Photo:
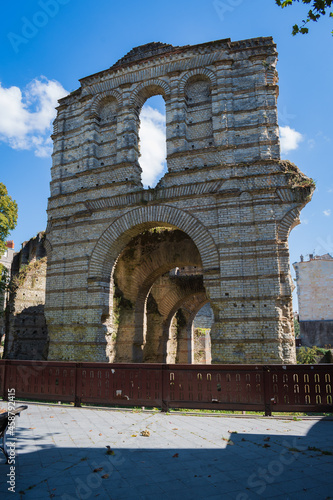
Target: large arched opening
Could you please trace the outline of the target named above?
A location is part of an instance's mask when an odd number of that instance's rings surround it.
[[[133,227],[128,227],[130,213],[126,214],[112,225],[97,244],[90,263],[90,275],[89,282],[90,294],[94,303],[100,305],[100,323],[106,339],[107,360],[115,362],[165,362],[172,360],[176,362],[189,362],[194,359],[190,349],[184,347],[186,342],[190,346],[192,341],[188,341],[188,330],[192,336],[193,329],[187,326],[181,333],[181,321],[177,327],[179,332],[176,357],[170,356],[171,331],[175,324],[171,320],[187,299],[199,294],[201,303],[210,301],[211,289],[210,284],[211,274],[217,271],[218,257],[212,241],[211,252],[206,252],[210,238],[204,227],[189,219],[187,214],[169,207],[155,206],[137,210],[139,218],[144,217],[147,221]],[[186,314],[193,324],[193,311],[191,307]],[[117,233],[119,237],[111,239],[109,235]],[[124,225],[128,228],[123,233]]]
[[[180,318],[175,329],[179,334],[171,344],[172,330],[175,326],[168,318],[173,311],[189,297],[199,293],[202,301],[208,298],[203,282],[201,257],[196,246],[188,235],[179,229],[159,227],[154,227],[140,233],[131,239],[120,254],[114,266],[111,277],[109,315],[103,318],[111,357],[117,362],[189,362],[187,355],[172,356],[173,349],[185,351],[177,345],[183,343],[182,324]]]

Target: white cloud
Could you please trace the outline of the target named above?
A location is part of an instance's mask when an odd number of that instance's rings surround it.
[[[300,133],[293,129],[288,126],[284,126],[280,127],[280,138],[281,152],[282,154],[286,154],[293,150],[297,149],[300,143],[304,138],[303,137]]]
[[[166,163],[165,159],[166,155],[166,129],[165,116],[155,109],[147,105],[148,106],[143,106],[140,116],[140,163],[142,170],[142,181],[145,186],[154,186],[156,181],[160,179],[161,175],[166,167]]]
[[[52,122],[56,115],[56,111],[57,101],[68,93],[59,82],[49,80],[44,77],[32,80],[22,92],[20,88],[14,86],[9,88],[5,88],[0,85],[0,140],[7,143],[12,149],[24,150],[34,150],[35,155],[41,157],[45,157],[50,155],[52,151],[52,142],[50,138],[51,128]]]
[[[325,210],[324,209],[323,214],[326,216],[330,216],[331,214],[331,210],[329,209]]]

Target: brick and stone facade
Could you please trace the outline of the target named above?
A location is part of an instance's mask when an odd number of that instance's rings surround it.
[[[321,256],[315,256],[311,255],[309,260],[305,261],[302,257],[301,261],[293,264],[296,274],[296,279],[299,310],[300,335],[303,346],[333,347],[333,300],[332,296],[333,282],[333,258],[329,253]]]
[[[271,38],[257,38],[238,42],[227,39],[193,46],[176,47],[155,43],[136,48],[107,70],[82,79],[80,88],[60,101],[53,135],[54,147],[46,245],[48,258],[45,311],[50,339],[49,359],[107,361],[143,361],[185,359],[188,353],[190,327],[197,312],[209,301],[215,318],[210,332],[213,363],[294,362],[295,356],[288,243],[289,232],[299,221],[300,210],[310,199],[314,184],[292,164],[280,159],[277,114],[277,51]],[[153,95],[162,95],[166,109],[167,173],[152,190],[142,186],[138,132],[141,107]],[[185,284],[166,273],[184,266],[194,270]],[[163,299],[162,284],[170,291],[167,301]]]

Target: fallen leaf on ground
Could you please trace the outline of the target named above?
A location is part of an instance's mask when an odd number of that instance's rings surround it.
[[[103,479],[107,479],[109,476],[109,474],[103,474],[105,475],[101,476]]]
[[[270,440],[270,437],[266,437],[265,439],[264,437],[264,441],[266,441],[266,442]]]
[[[99,433],[99,436],[102,436],[102,433]]]
[[[144,430],[140,432],[141,436],[148,437],[150,436],[150,431],[148,430]]]
[[[107,450],[106,454],[109,455],[115,455],[115,452],[110,448],[111,447],[107,445],[107,447],[106,445]]]
[[[179,456],[179,454],[177,453],[175,453],[172,458],[178,458]]]
[[[171,430],[178,430],[178,428],[174,428]]]
[[[103,470],[103,467],[98,467],[100,468],[96,468],[92,471],[95,473]]]
[[[133,435],[130,436],[132,437],[137,437],[137,434],[133,434]]]

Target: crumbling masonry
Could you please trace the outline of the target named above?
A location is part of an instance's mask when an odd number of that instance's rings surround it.
[[[82,79],[80,88],[61,100],[54,126],[54,150],[46,245],[48,257],[45,311],[50,341],[48,359],[133,362],[193,362],[193,319],[202,307],[209,303],[214,315],[210,336],[212,363],[295,362],[295,356],[288,243],[289,231],[297,224],[300,211],[311,197],[313,183],[292,164],[280,159],[277,113],[277,51],[271,38],[257,38],[238,42],[227,39],[193,46],[175,47],[166,44],[154,43],[135,48],[109,69]],[[152,190],[142,186],[138,134],[141,109],[147,98],[161,94],[166,106],[167,173]]]
[[[8,300],[4,317],[5,332],[4,359],[47,359],[48,351],[48,335],[44,312],[46,272],[47,265],[44,244],[44,233],[39,233],[36,237],[22,244],[22,249],[14,257],[11,268],[12,275],[8,292]]]

